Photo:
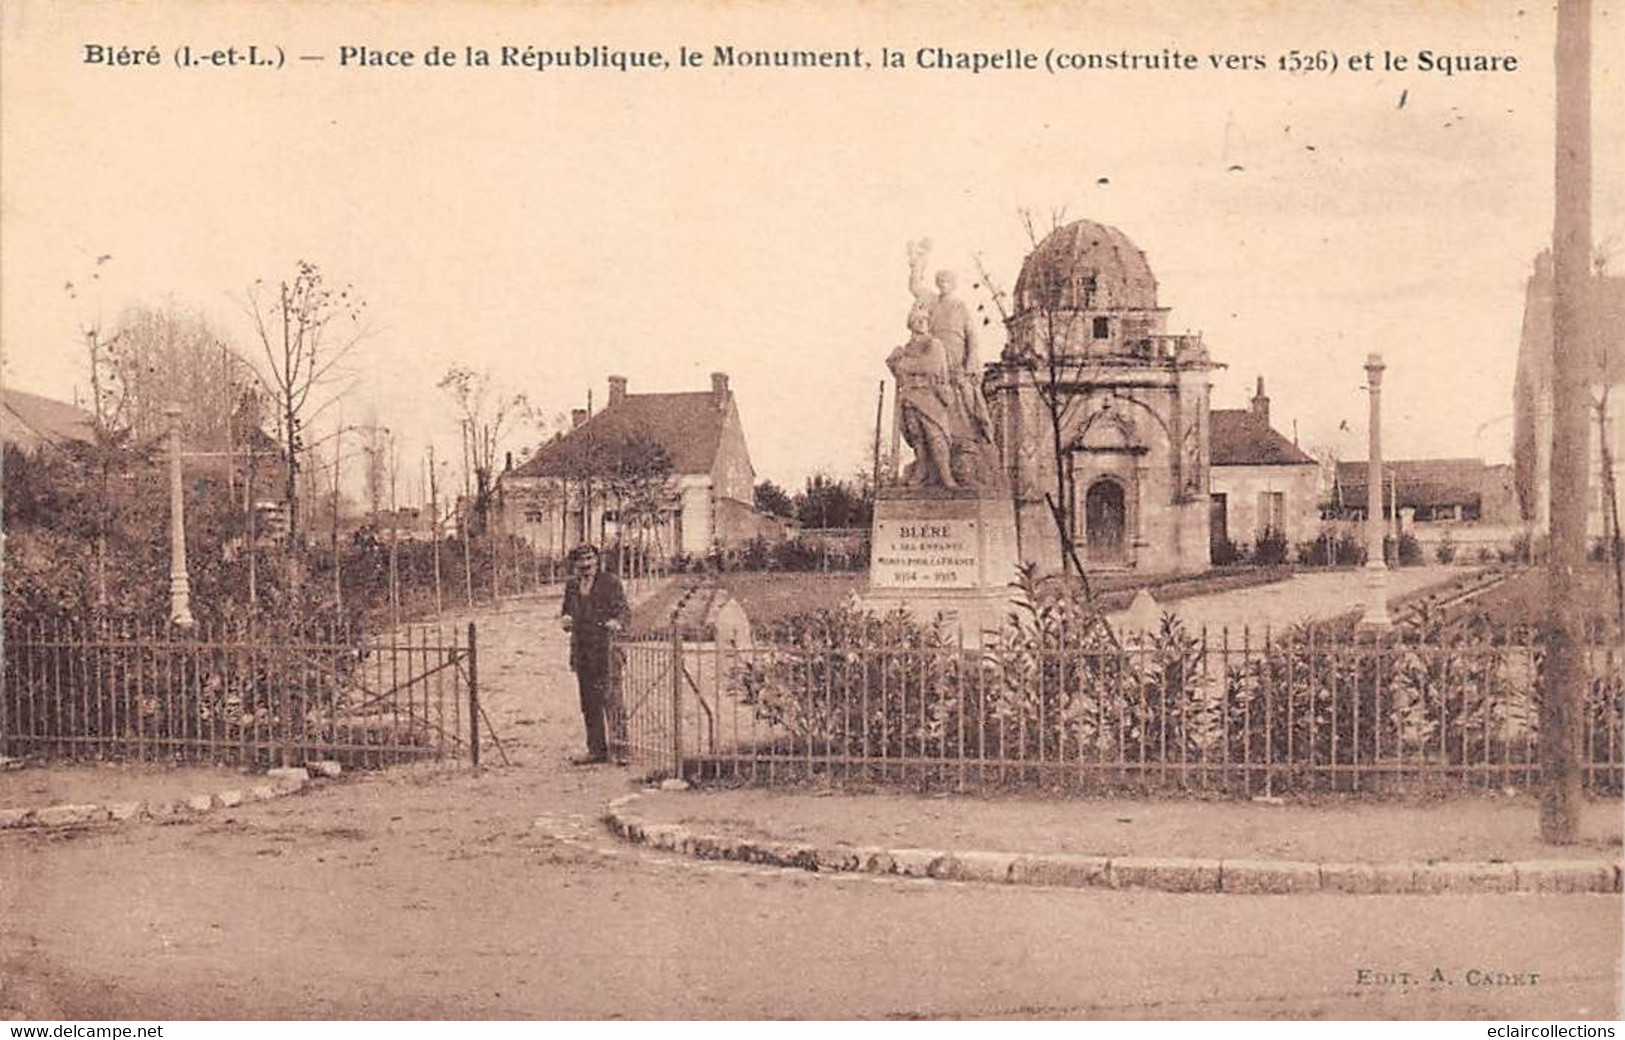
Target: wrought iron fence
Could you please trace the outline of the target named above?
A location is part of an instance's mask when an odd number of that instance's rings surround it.
[[[49,758],[211,762],[244,765],[296,765],[315,760],[335,760],[355,769],[402,762],[467,757],[478,766],[480,744],[476,628],[471,622],[464,631],[410,625],[378,637],[360,638],[330,627],[319,631],[202,629],[188,634],[164,626],[14,625],[5,627],[0,705],[0,754]]]
[[[1521,788],[1537,782],[1538,690],[1544,650],[1525,633],[1432,644],[1400,639],[1328,641],[1311,628],[1287,633],[1186,632],[1173,625],[1144,639],[1053,644],[1008,635],[996,645],[973,648],[918,635],[903,643],[838,638],[740,648],[663,637],[619,643],[619,685],[626,719],[623,754],[652,772],[747,783],[796,782],[820,775],[843,781],[955,787],[1025,785],[1096,791],[1169,789],[1267,795],[1297,791],[1394,791],[1436,782]],[[1583,723],[1585,784],[1595,791],[1619,792],[1625,779],[1622,733],[1625,657],[1617,645],[1590,647],[1591,671]]]

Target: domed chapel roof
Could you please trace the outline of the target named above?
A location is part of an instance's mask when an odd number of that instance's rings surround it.
[[[1062,309],[1093,310],[1156,309],[1156,281],[1143,252],[1120,230],[1088,220],[1078,220],[1058,228],[1045,237],[1026,259],[1016,283],[1015,298],[1017,314],[1041,305]]]

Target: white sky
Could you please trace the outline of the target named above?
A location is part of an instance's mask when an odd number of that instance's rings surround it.
[[[237,302],[254,278],[278,279],[305,257],[367,298],[376,328],[357,359],[362,385],[345,418],[358,420],[369,401],[400,435],[409,468],[430,438],[454,455],[455,425],[435,382],[453,362],[484,369],[554,413],[604,397],[607,374],[629,376],[632,391],[705,389],[711,370],[730,372],[758,473],[793,487],[817,468],[847,474],[863,463],[885,354],[906,336],[906,240],[928,235],[968,289],[977,252],[1008,289],[1027,246],[1017,211],[1060,209],[1119,227],[1147,252],[1173,331],[1200,330],[1218,361],[1214,406],[1239,408],[1264,374],[1278,429],[1362,458],[1364,355],[1386,354],[1389,456],[1506,455],[1524,279],[1551,231],[1551,7],[1516,3],[1214,4],[1191,2],[931,7],[734,4],[506,5],[5,5],[0,83],[0,342],[7,384],[65,398],[85,382],[79,323],[131,304],[172,302],[203,311],[247,353],[252,341]],[[79,63],[84,42],[211,46],[256,43],[333,56],[342,44],[394,47],[604,44],[663,47],[893,47],[1235,50],[1276,56],[1289,48],[1516,53],[1522,65],[1514,75],[1352,72],[1306,78],[1277,73],[960,73],[920,70],[619,72],[337,69],[335,61],[274,71],[92,68]],[[1598,2],[1595,17],[1596,235],[1625,270],[1625,39],[1618,2]],[[69,280],[97,289],[75,303],[62,290]]]

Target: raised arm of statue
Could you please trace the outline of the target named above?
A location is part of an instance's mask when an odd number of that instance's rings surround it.
[[[935,298],[930,289],[925,275],[927,259],[931,249],[930,239],[908,242],[909,274],[909,290],[919,304],[928,304]]]

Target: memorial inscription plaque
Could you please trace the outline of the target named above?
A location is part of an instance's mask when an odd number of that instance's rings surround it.
[[[872,588],[941,589],[972,588],[978,586],[979,536],[976,520],[941,519],[926,521],[878,520],[874,528]]]

